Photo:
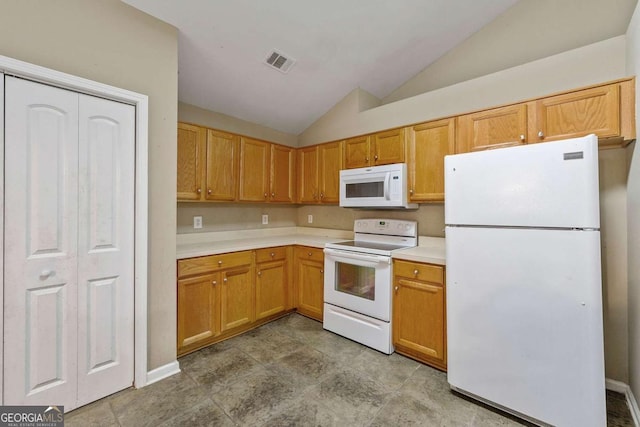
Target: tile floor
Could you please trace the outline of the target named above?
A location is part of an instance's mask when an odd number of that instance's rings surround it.
[[[214,345],[179,359],[182,373],[139,390],[128,389],[69,413],[65,420],[67,426],[308,426],[519,426],[523,423],[451,393],[444,373],[397,354],[388,356],[323,330],[320,323],[296,314],[292,314],[240,336]],[[609,426],[633,426],[624,398],[608,391]]]

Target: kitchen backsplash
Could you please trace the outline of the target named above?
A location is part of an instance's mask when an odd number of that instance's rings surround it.
[[[337,206],[307,205],[288,205],[209,203],[178,203],[177,216],[177,234],[204,232],[240,230],[299,226],[303,227],[326,228],[352,231],[354,220],[362,218],[388,218],[418,221],[419,235],[438,237],[444,237],[444,204],[420,205],[418,210],[365,210],[341,208]],[[202,216],[203,227],[199,229],[193,229],[193,216]],[[265,225],[261,222],[264,214],[268,215],[269,224]],[[308,215],[313,215],[313,223],[308,222]]]

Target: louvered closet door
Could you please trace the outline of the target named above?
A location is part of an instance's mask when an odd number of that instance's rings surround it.
[[[133,381],[133,328],[134,150],[135,114],[134,107],[10,77],[6,79],[5,198],[5,286],[4,315],[5,353],[4,376],[5,404],[60,404],[68,410],[130,386]]]

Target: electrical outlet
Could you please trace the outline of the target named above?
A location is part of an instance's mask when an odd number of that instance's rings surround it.
[[[308,217],[308,222],[309,224],[313,223],[313,215],[309,214]]]
[[[269,223],[269,219],[267,214],[263,214],[262,217],[262,224],[265,225]]]
[[[193,219],[193,228],[196,229],[201,229],[203,225],[202,218],[202,216],[194,216]]]

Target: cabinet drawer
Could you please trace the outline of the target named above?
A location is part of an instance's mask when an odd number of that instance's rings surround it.
[[[259,263],[285,259],[287,253],[287,249],[286,245],[281,247],[276,247],[260,249],[256,250],[256,263]]]
[[[252,251],[243,251],[195,258],[191,258],[178,261],[178,278],[215,271],[232,267],[251,264],[252,260]]]
[[[444,282],[444,268],[441,266],[427,264],[407,262],[406,261],[394,260],[394,276],[401,276],[429,282],[443,284]]]
[[[298,246],[296,253],[298,258],[301,259],[314,260],[312,261],[323,262],[324,260],[324,256],[323,249],[303,246]]]

